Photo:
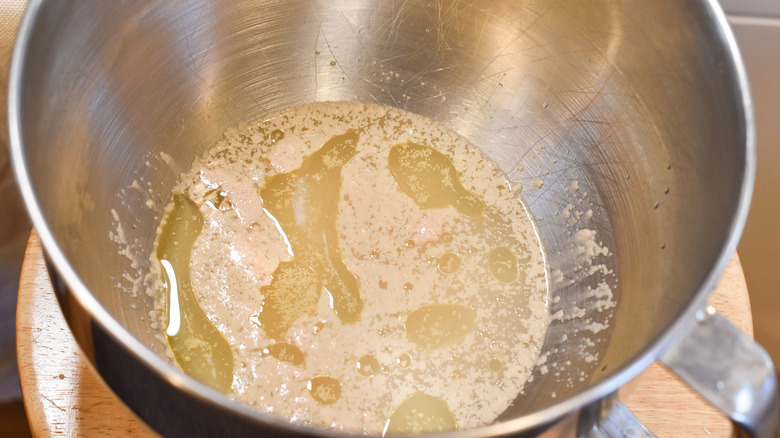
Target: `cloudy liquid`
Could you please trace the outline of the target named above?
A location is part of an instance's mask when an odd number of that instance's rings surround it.
[[[165,287],[160,294],[169,345],[176,362],[193,377],[261,410],[296,422],[346,431],[372,433],[406,433],[469,428],[492,422],[519,395],[537,360],[548,323],[546,278],[540,242],[525,207],[502,173],[473,146],[425,118],[389,107],[348,103],[322,103],[293,108],[233,129],[183,177],[159,230],[155,255]]]

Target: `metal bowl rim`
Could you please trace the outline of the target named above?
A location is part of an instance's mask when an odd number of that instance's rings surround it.
[[[746,221],[754,184],[755,168],[755,119],[746,71],[735,39],[722,9],[716,0],[703,0],[702,4],[714,22],[736,78],[734,90],[744,119],[745,160],[739,194],[727,236],[709,273],[696,292],[692,299],[670,325],[631,360],[597,383],[577,394],[545,408],[511,420],[456,432],[432,434],[431,436],[445,436],[474,437],[487,435],[497,436],[529,430],[552,423],[614,392],[652,364],[685,330],[697,311],[706,305],[706,298],[716,285],[736,248]],[[106,310],[89,291],[69,263],[48,225],[35,195],[25,162],[24,144],[21,126],[21,90],[27,50],[39,14],[47,0],[31,0],[22,20],[14,47],[9,75],[8,108],[9,135],[12,165],[16,181],[35,229],[39,235],[49,262],[54,266],[77,301],[100,326],[140,361],[147,365],[174,387],[221,410],[232,411],[252,420],[294,432],[325,436],[341,436],[337,432],[292,424],[278,417],[254,410],[191,378],[153,352],[139,341]]]

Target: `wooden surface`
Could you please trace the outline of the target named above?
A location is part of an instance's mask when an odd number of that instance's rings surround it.
[[[144,423],[111,392],[82,354],[65,321],[53,292],[44,261],[40,242],[34,231],[29,240],[21,275],[16,320],[17,356],[24,403],[32,432],[35,437],[66,436],[135,437],[157,436],[154,432]]]
[[[660,437],[733,437],[733,428],[730,420],[706,402],[661,365],[655,363],[621,390],[620,399],[628,406],[641,422]],[[750,303],[743,273],[737,254],[735,253],[709,300],[710,304],[737,327],[752,337],[753,332]]]
[[[38,437],[61,436],[100,436],[104,437],[155,436],[153,432],[113,395],[82,355],[65,322],[51,287],[37,236],[34,232],[29,241],[21,276],[17,314],[17,351],[24,401],[33,434]],[[730,437],[733,432],[730,422],[659,365],[655,364],[620,391],[621,398],[647,427],[660,437]],[[752,323],[747,290],[738,257],[735,253],[710,303],[742,330],[752,335]],[[563,424],[555,430],[571,433],[571,421],[566,428]]]

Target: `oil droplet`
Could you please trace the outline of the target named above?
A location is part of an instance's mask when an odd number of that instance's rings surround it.
[[[438,263],[438,267],[441,272],[446,273],[452,273],[456,271],[460,267],[461,261],[459,257],[455,254],[451,253],[445,253],[439,258]]]
[[[404,291],[409,292],[412,290],[413,290],[413,284],[409,282],[408,282],[403,285],[403,287]]]
[[[508,284],[517,280],[520,270],[518,260],[509,248],[502,246],[493,249],[489,255],[489,269],[494,278],[502,283]]]
[[[441,234],[440,237],[441,242],[445,243],[449,243],[453,241],[453,237],[454,238],[452,234],[448,232],[445,232]]]
[[[432,304],[423,306],[409,314],[404,324],[408,338],[417,345],[427,350],[431,350],[443,347],[456,342],[461,339],[474,328],[476,316],[474,311],[466,306],[454,304]]]
[[[285,135],[284,131],[279,129],[276,129],[270,132],[268,137],[271,141],[275,143],[276,142],[283,139]]]
[[[381,367],[379,362],[374,356],[370,354],[366,354],[359,359],[356,364],[356,369],[359,374],[368,377],[372,376],[380,372]]]
[[[287,331],[297,319],[305,315],[314,315],[322,288],[320,279],[310,269],[295,262],[281,262],[273,274],[273,279],[270,285],[260,288],[264,295],[261,308],[256,320],[269,336],[274,339],[283,339]]]
[[[161,231],[156,242],[156,256],[161,265],[166,289],[166,312],[169,316],[167,331],[167,340],[175,359],[184,372],[199,381],[224,393],[228,392],[232,386],[234,361],[233,354],[229,344],[222,334],[209,319],[201,309],[191,284],[190,260],[193,244],[201,232],[203,220],[197,205],[185,195],[176,192],[173,196],[173,208],[164,218]]]
[[[488,367],[491,371],[496,372],[501,371],[504,367],[503,362],[498,359],[493,358],[495,359],[491,359],[488,363]]]
[[[372,250],[369,256],[371,260],[378,260],[380,255],[378,250]]]
[[[412,360],[411,356],[406,353],[402,353],[397,359],[397,363],[400,368],[405,369],[406,369],[411,366]]]
[[[336,66],[336,61],[330,61],[330,66]]]
[[[477,217],[483,214],[485,203],[475,195],[463,187],[459,179],[460,174],[455,168],[449,157],[431,147],[410,142],[394,145],[391,149],[388,156],[388,167],[400,190],[423,208],[442,208],[452,204],[460,213],[470,217]]]
[[[357,277],[345,266],[339,251],[339,236],[336,223],[341,182],[341,169],[355,154],[360,134],[353,129],[327,140],[321,148],[304,159],[301,167],[291,172],[273,175],[259,191],[265,212],[274,219],[288,246],[288,250],[294,257],[292,261],[280,263],[274,272],[271,284],[261,288],[264,299],[258,319],[269,336],[275,339],[282,339],[287,331],[300,316],[314,313],[322,288],[326,289],[332,297],[332,309],[343,323],[357,322],[363,307]]]
[[[415,243],[414,240],[410,240],[412,239],[405,241],[405,247],[410,249],[415,247]]]
[[[307,387],[314,400],[321,405],[329,405],[338,401],[341,395],[342,388],[339,380],[330,376],[316,376],[309,380]]]
[[[280,361],[290,363],[294,365],[302,365],[305,359],[305,354],[297,347],[291,344],[280,342],[271,345],[265,349],[269,353],[266,353]]]
[[[385,434],[416,434],[430,432],[452,431],[457,428],[456,420],[445,401],[440,398],[421,393],[417,393],[407,398],[394,409],[386,425]]]

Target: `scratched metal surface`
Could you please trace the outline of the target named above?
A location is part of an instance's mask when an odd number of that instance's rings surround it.
[[[220,138],[225,128],[292,105],[329,100],[367,101],[396,106],[433,118],[481,148],[517,183],[537,220],[552,269],[562,271],[564,282],[551,282],[552,312],[584,308],[588,319],[609,324],[610,328],[593,334],[580,317],[556,322],[547,337],[548,362],[567,365],[536,377],[503,420],[551,406],[631,367],[650,345],[700,294],[703,285],[714,286],[713,267],[725,264],[724,247],[732,246],[745,182],[747,130],[735,66],[708,2],[586,0],[575,2],[517,1],[310,1],[226,2],[204,0],[187,2],[106,2],[99,5],[70,1],[49,2],[35,24],[24,73],[21,135],[25,138],[25,164],[31,170],[30,190],[45,245],[82,307],[124,338],[128,332],[149,348],[159,349],[146,318],[152,299],[124,292],[122,274],[136,271],[107,236],[118,226],[108,210],[115,209],[133,254],[149,254],[156,224],[177,174]],[[578,228],[593,229],[611,255],[597,259],[615,274],[586,276],[574,260],[578,245],[573,236]],[[619,305],[613,313],[589,309],[588,289],[603,280],[613,286]],[[144,207],[149,196],[129,188],[134,180],[153,189],[154,211]],[[563,213],[568,205],[593,214],[574,220]],[[175,159],[171,167],[160,158],[161,151]],[[582,353],[599,353],[596,361],[586,362]]]

